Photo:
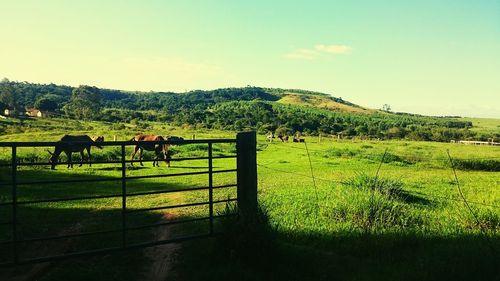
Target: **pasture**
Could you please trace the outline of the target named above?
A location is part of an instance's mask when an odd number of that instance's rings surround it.
[[[467,280],[492,280],[498,276],[498,254],[500,243],[500,147],[472,146],[443,143],[396,141],[358,141],[305,137],[307,143],[267,143],[264,136],[258,136],[258,197],[268,217],[273,244],[245,255],[231,244],[228,251],[220,251],[223,240],[202,240],[185,243],[174,264],[174,273],[186,280],[253,280],[257,279],[268,280],[440,280],[444,279]],[[20,230],[25,237],[48,236],[63,232],[113,228],[119,222],[120,198],[40,204],[20,209],[20,216],[34,224],[22,224]],[[10,132],[0,137],[0,141],[53,141],[68,133],[75,134],[104,135],[106,140],[127,140],[139,132],[202,138],[234,137],[236,132],[220,131],[201,131],[194,128],[179,128],[157,123],[146,123],[137,125],[55,120],[31,120],[10,126]],[[124,260],[122,254],[62,261],[55,264],[41,276],[40,280],[87,279],[100,280],[110,279],[139,280],[148,272],[149,259],[145,251],[126,252]],[[107,183],[19,187],[21,200],[112,194],[119,191],[119,183]],[[34,180],[74,178],[118,178],[121,171],[112,165],[97,164],[70,169],[62,165],[52,172],[49,167],[37,168],[22,168],[20,176],[24,180]],[[189,177],[161,179],[143,179],[131,182],[128,189],[139,192],[206,185],[206,175]],[[188,194],[175,193],[136,198],[129,202],[131,209],[193,202],[206,199],[206,192],[193,192]],[[129,176],[196,171],[206,166],[206,161],[173,162],[171,169],[161,162],[159,169],[146,162],[144,167],[127,168]],[[138,214],[133,221],[139,225],[174,218],[194,218],[206,212],[206,208],[193,208],[184,210],[164,212],[156,211]],[[91,248],[120,242],[114,235],[71,241],[70,248]],[[205,155],[207,148],[199,145],[172,146],[173,158]],[[21,161],[47,161],[48,153],[41,148],[20,150]],[[92,148],[94,159],[117,159],[119,152],[112,148],[98,149]],[[172,227],[169,234],[173,236],[198,230],[207,226],[203,223]],[[215,169],[234,169],[235,159],[221,159],[214,162]],[[132,241],[140,241],[156,235],[148,229],[129,235]],[[219,185],[234,183],[235,174],[219,174],[214,181]],[[215,148],[219,155],[234,154],[234,146],[225,144]],[[234,196],[234,190],[225,190],[215,194],[216,198],[222,199]],[[49,251],[39,244],[23,250],[27,256],[32,251]],[[458,186],[448,158],[447,149],[455,162]],[[0,240],[10,239],[6,227],[1,225]],[[0,172],[2,182],[8,182],[10,172],[4,168]],[[5,149],[0,152],[0,161],[9,161],[9,151]],[[1,201],[9,200],[9,188],[0,191]],[[11,210],[1,207],[0,219],[8,218]],[[458,188],[460,187],[471,208],[466,208]],[[215,210],[222,214],[226,206],[220,204]],[[0,258],[8,256],[9,249],[3,248]]]

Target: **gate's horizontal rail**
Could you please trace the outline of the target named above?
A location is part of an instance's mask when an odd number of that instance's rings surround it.
[[[209,202],[202,202],[183,204],[174,205],[155,207],[150,208],[132,209],[127,209],[126,213],[132,213],[143,212],[159,210],[188,207],[198,206],[211,204],[222,203],[226,203],[236,201],[238,199],[234,198],[232,199],[221,200]]]
[[[53,236],[40,237],[18,240],[14,243],[22,244],[20,243],[28,243],[45,241],[54,240],[65,239],[83,237],[95,235],[109,234],[112,233],[122,232],[121,228],[119,229],[105,230],[89,232],[85,232],[70,234],[61,235]],[[0,242],[0,246],[2,244],[11,244],[15,242],[10,240],[8,241],[4,241]]]
[[[1,263],[0,266],[3,267],[15,265],[19,265],[45,262],[62,260],[70,258],[82,257],[95,255],[104,254],[114,253],[126,250],[143,248],[150,247],[172,243],[177,243],[196,239],[213,237],[214,235],[218,235],[221,233],[207,233],[209,234],[204,234],[188,236],[177,238],[165,240],[160,240],[152,242],[141,243],[133,244],[123,247],[119,247],[105,248],[94,250],[66,254],[55,256],[50,256],[46,257],[23,260],[21,260],[16,263],[12,262],[6,263]]]
[[[69,180],[55,181],[36,181],[16,182],[17,187],[18,186],[23,185],[37,185],[52,184],[73,183],[94,182],[101,182],[118,181],[122,179],[118,177],[116,178],[112,178],[82,179]],[[12,183],[0,183],[0,186],[12,186]]]
[[[52,236],[40,237],[18,240],[14,243],[22,244],[23,243],[29,243],[56,240],[76,238],[98,235],[117,233],[123,232],[122,228],[117,229],[105,230],[100,231],[84,232],[62,235]],[[209,220],[211,217],[203,217],[199,218],[194,218],[182,220],[177,220],[159,223],[144,225],[135,226],[126,228],[125,231],[133,230],[131,231],[137,230],[155,227],[188,223]],[[221,215],[213,216],[214,219],[229,217],[237,215],[238,214],[231,214],[229,215]],[[0,245],[4,245],[13,244],[15,241],[0,241]]]
[[[71,201],[84,200],[101,199],[118,197],[122,197],[122,195],[116,195],[112,194],[114,195],[103,195],[95,196],[75,197],[64,198],[44,199],[40,200],[20,201],[16,201],[16,205],[23,205],[32,204],[47,203],[58,202]],[[2,202],[4,203],[0,203],[0,206],[4,206],[11,205],[14,203],[12,202]]]
[[[202,190],[209,190],[210,188],[215,189],[227,188],[231,187],[235,187],[238,185],[234,184],[228,184],[226,185],[222,185],[210,187],[200,187],[188,188],[169,190],[163,190],[159,191],[145,192],[127,193],[126,196],[128,197],[135,196],[139,196],[157,194],[171,193],[180,192],[184,192]]]
[[[195,175],[208,174],[211,172],[207,171],[204,171],[200,172],[189,172],[185,173],[169,174],[152,175],[142,176],[131,176],[125,178],[128,180],[133,179],[137,179],[156,178],[160,178],[178,176]],[[213,174],[218,173],[222,173],[237,172],[237,169],[228,169],[224,170],[218,170],[212,171]]]
[[[110,146],[128,146],[140,144],[141,145],[167,144],[172,145],[199,144],[206,144],[213,143],[211,144],[224,143],[236,143],[236,139],[201,139],[197,140],[171,141],[163,140],[165,141],[138,141],[140,142],[132,141],[114,141],[92,142],[87,141],[83,142],[64,142],[60,141],[46,142],[0,142],[0,147],[47,147],[59,145],[75,145]]]
[[[138,163],[142,162],[145,163],[157,161],[153,159],[149,159],[147,160],[127,160],[123,161],[119,160],[101,161],[90,161],[92,162],[84,161],[83,163],[84,165],[93,164],[122,164],[123,162],[128,163]],[[49,162],[18,162],[15,166],[49,166],[52,164]],[[172,162],[186,161],[195,160],[208,160],[210,157],[185,157],[181,158],[173,158],[169,160]],[[212,159],[227,159],[236,158],[236,155],[223,155],[219,156],[213,156]],[[59,162],[55,165],[59,166],[71,164],[70,162]],[[0,164],[0,167],[10,167],[13,165],[9,163],[10,164]],[[75,165],[80,164],[80,161],[73,161],[72,164]]]
[[[122,180],[121,176],[116,178],[87,179],[64,180],[62,181],[35,181],[19,182],[15,183],[19,186],[22,185],[38,185],[51,184],[74,183],[97,182],[116,181],[120,181]],[[159,178],[181,176],[198,175],[205,174],[209,174],[209,171],[202,171],[200,172],[188,172],[184,173],[164,174],[155,175],[139,176],[133,176],[125,177],[125,179],[130,180],[136,179]],[[223,173],[236,172],[238,169],[227,169],[225,170],[217,170],[211,173]],[[0,186],[11,186],[13,183],[0,183]]]
[[[210,218],[211,217],[204,217],[202,218],[195,218],[186,220],[178,221],[165,222],[153,224],[137,226],[133,227],[130,227],[126,230],[136,230],[148,228],[153,227],[157,227],[175,224],[184,223],[194,222],[198,221],[209,220]],[[217,219],[227,217],[237,216],[236,212],[235,214],[223,215],[216,215],[212,217],[213,219]]]
[[[60,198],[46,199],[40,200],[20,201],[16,201],[16,205],[37,204],[42,203],[63,202],[68,201],[91,200],[95,199],[116,198],[121,198],[124,196],[121,194],[110,194],[112,195],[88,196],[78,197]],[[149,192],[131,193],[127,193],[126,197],[134,196],[138,196],[169,193],[181,192],[185,192],[201,190],[209,190],[211,187],[194,187],[192,188],[188,188],[168,190],[153,191]],[[214,186],[211,188],[216,189],[234,187],[238,186],[235,184],[229,184],[227,185]],[[12,205],[13,202],[4,202],[0,204],[0,206]]]

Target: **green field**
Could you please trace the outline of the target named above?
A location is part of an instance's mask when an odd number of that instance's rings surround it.
[[[466,121],[471,121],[473,125],[472,131],[474,131],[480,134],[494,136],[500,134],[500,123],[499,119],[487,118],[462,118],[459,120]]]
[[[270,244],[252,249],[237,246],[223,239],[203,240],[185,243],[174,264],[175,274],[183,280],[490,280],[499,277],[500,221],[500,146],[469,146],[446,143],[403,141],[359,141],[306,137],[306,143],[267,143],[264,136],[258,136],[258,193],[260,204],[267,212],[271,234],[265,235]],[[80,231],[120,227],[120,198],[42,204],[21,208],[19,215],[33,224],[21,224],[22,237],[46,236],[76,229]],[[106,140],[126,140],[140,132],[152,132],[163,135],[203,138],[235,137],[235,132],[201,130],[189,127],[180,128],[158,123],[149,123],[120,127],[111,123],[70,121],[63,119],[24,121],[21,131],[0,136],[0,141],[54,141],[66,133],[77,134],[104,135]],[[57,262],[39,280],[111,280],[140,280],[148,270],[149,261],[141,250],[126,254],[125,259],[122,254]],[[91,184],[19,186],[20,200],[113,194],[120,192],[120,184]],[[21,168],[19,179],[40,180],[74,178],[119,178],[120,172],[117,165],[86,165],[80,168],[68,169],[60,165],[55,172],[47,168]],[[130,183],[127,187],[130,191],[147,191],[204,186],[208,177],[202,176],[178,178],[139,180]],[[130,208],[142,208],[207,200],[206,191],[149,196],[133,199],[128,203]],[[128,168],[128,175],[145,175],[199,171],[207,161],[173,162],[172,168],[153,168],[149,162],[144,168]],[[120,244],[119,235],[73,241],[70,246],[74,249],[89,249]],[[173,147],[173,158],[206,155],[206,146],[187,145]],[[46,161],[48,154],[44,149],[20,149],[21,161]],[[138,225],[156,222],[166,215],[161,212],[148,212],[129,219]],[[206,214],[207,209],[201,208],[168,212],[169,217],[190,218]],[[172,228],[171,236],[206,230],[207,224],[202,223],[189,226]],[[112,148],[92,149],[95,159],[116,159],[119,150]],[[149,240],[153,235],[149,230],[129,234],[130,242]],[[235,173],[216,176],[215,184],[235,183]],[[214,162],[215,169],[235,168],[234,158]],[[220,145],[215,151],[222,156],[234,153],[234,145]],[[217,200],[234,196],[234,190],[222,190],[215,195]],[[0,161],[9,161],[9,149],[0,149]],[[9,169],[1,169],[1,182],[9,182]],[[10,209],[2,207],[0,215],[2,221],[10,216]],[[0,195],[1,201],[9,200],[9,190],[3,189]],[[1,239],[9,239],[10,231],[2,226]],[[453,159],[459,184],[457,184],[447,151]],[[24,247],[23,253],[28,256],[39,251]],[[468,210],[459,192],[459,186],[470,206]],[[0,258],[6,259],[9,249],[0,250]],[[225,206],[221,204],[215,210],[222,213]],[[245,240],[235,241],[245,246]]]

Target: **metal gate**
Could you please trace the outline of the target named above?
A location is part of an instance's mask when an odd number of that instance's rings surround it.
[[[108,253],[163,244],[213,236],[218,233],[214,230],[214,220],[231,214],[215,214],[214,205],[234,202],[238,207],[239,214],[244,216],[255,209],[257,202],[256,192],[257,188],[256,173],[256,132],[238,133],[237,139],[217,139],[140,142],[145,144],[181,146],[190,144],[199,145],[206,145],[206,155],[195,157],[172,158],[171,162],[205,161],[206,165],[202,170],[177,173],[157,173],[149,175],[131,175],[129,166],[139,162],[139,160],[127,160],[126,148],[138,144],[132,141],[99,142],[100,147],[115,147],[118,159],[89,161],[83,165],[93,164],[98,166],[113,165],[113,171],[119,172],[120,176],[101,178],[84,178],[80,175],[73,176],[64,166],[68,162],[58,163],[58,168],[65,171],[64,177],[57,178],[58,174],[52,173],[56,177],[42,180],[31,180],[30,175],[42,174],[51,163],[42,161],[20,161],[18,149],[31,148],[51,148],[62,142],[0,142],[0,148],[10,153],[10,161],[0,163],[0,167],[4,170],[0,184],[0,213],[1,222],[0,244],[1,266],[6,266],[51,261],[76,257]],[[76,201],[80,202],[91,201],[96,199],[115,200],[120,203],[120,208],[115,210],[119,217],[110,224],[116,223],[119,219],[119,226],[111,229],[64,233],[40,237],[28,238],[22,237],[19,227],[23,222],[19,214],[23,209],[38,204],[69,204]],[[31,243],[37,243],[38,247],[52,247],[61,241],[71,239],[112,235],[115,245],[111,247],[107,245],[87,250],[66,251],[55,255],[33,254],[23,257],[26,248]],[[136,242],[130,241],[130,232],[158,227],[190,223],[206,222],[208,226],[194,234],[174,238]],[[43,194],[43,186],[52,185],[76,185],[84,183],[94,185],[103,184],[118,184],[117,192],[107,194],[78,196],[64,196],[60,198],[37,198],[37,194]],[[134,191],[128,188],[132,180],[159,179],[194,176],[205,175],[209,178],[204,186],[173,188],[158,188],[154,190]],[[196,207],[209,207],[205,216],[197,216],[186,219],[169,219],[141,225],[134,224],[134,214],[163,210]],[[144,198],[148,196],[158,196],[177,193],[194,193],[192,192],[205,193],[208,197],[208,201],[183,203],[179,204],[146,206],[130,208],[127,204],[131,198]],[[236,153],[229,155],[214,155],[214,144],[236,144]],[[218,185],[214,185],[214,175],[236,173],[236,182]],[[214,167],[214,159],[236,159],[236,168],[218,169]],[[214,191],[234,188],[236,196],[220,199],[214,199]],[[35,192],[21,196],[23,188],[31,187]],[[26,167],[35,167],[27,173],[22,171]],[[43,223],[29,227],[44,227]],[[152,162],[155,160],[149,159],[142,162]],[[162,168],[157,171],[169,171]],[[68,213],[74,209],[68,208]],[[77,143],[81,145],[91,143]],[[65,216],[59,218],[64,221]],[[93,169],[88,169],[91,174]],[[50,208],[45,211],[50,213]]]

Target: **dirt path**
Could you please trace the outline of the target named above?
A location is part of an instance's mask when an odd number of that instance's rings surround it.
[[[21,281],[25,281],[36,280],[48,271],[53,262],[46,262],[30,265],[26,265],[12,268],[0,269],[0,280]],[[29,249],[25,249],[24,252],[28,251],[32,254],[36,252],[35,256],[42,257],[55,255],[65,253],[73,244],[73,239],[61,239],[63,240],[48,241],[40,243]],[[61,236],[73,233],[77,233],[83,229],[83,224],[80,222],[58,233]]]
[[[180,250],[181,246],[179,243],[172,243],[159,246],[148,248],[144,250],[145,257],[151,261],[146,272],[143,280],[160,281],[173,280],[177,280],[178,277],[173,269],[173,262],[177,252]],[[170,226],[156,227],[154,240],[165,240],[172,237],[171,231],[172,231]],[[174,219],[175,215],[166,212],[160,222],[165,222]]]
[[[175,256],[182,246],[178,242],[144,249],[144,255],[147,260],[151,261],[146,270],[144,277],[140,280],[164,281],[169,280],[177,280],[178,278],[173,270],[172,263]],[[50,270],[53,262],[42,263],[11,268],[0,269],[0,280],[19,281],[29,281],[38,279]],[[36,252],[36,256],[49,256],[66,252],[73,244],[72,238],[59,241],[49,241],[39,244],[38,247],[28,249],[31,253]],[[171,230],[171,226],[162,226],[155,229],[153,240],[165,240],[172,237]],[[58,235],[65,235],[80,232],[83,228],[85,221],[82,221],[58,233]],[[165,213],[159,222],[164,222],[172,220],[177,217],[170,213]]]

